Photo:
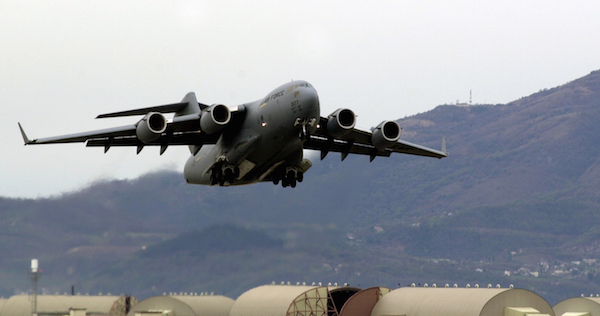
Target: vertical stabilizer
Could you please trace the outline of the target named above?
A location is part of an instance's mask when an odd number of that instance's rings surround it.
[[[190,92],[186,94],[181,103],[188,103],[185,107],[175,113],[174,117],[199,113],[202,112],[199,103],[198,103],[194,92]],[[199,151],[203,144],[197,145],[189,145],[188,147],[192,155],[195,155]],[[165,152],[164,151],[161,147],[161,152]]]
[[[181,103],[187,103],[187,106],[180,110],[175,113],[175,117],[184,115],[193,114],[201,112],[200,106],[197,100],[194,92],[190,92],[183,98]]]

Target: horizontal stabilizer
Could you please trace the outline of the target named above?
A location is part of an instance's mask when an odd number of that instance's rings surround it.
[[[189,104],[186,102],[184,103],[177,103],[165,105],[150,107],[131,110],[117,112],[98,115],[96,118],[104,118],[119,117],[141,115],[145,115],[150,112],[169,113],[175,112],[179,111],[187,106]]]

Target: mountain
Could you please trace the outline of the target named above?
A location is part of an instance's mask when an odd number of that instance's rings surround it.
[[[134,180],[99,182],[63,196],[31,200],[0,198],[0,296],[28,290],[27,268],[31,258],[38,258],[44,270],[41,282],[49,293],[69,291],[71,284],[86,292],[127,292],[141,297],[173,291],[216,291],[234,297],[254,286],[275,281],[338,282],[366,286],[374,285],[391,286],[413,283],[502,283],[535,290],[551,302],[600,290],[600,266],[600,192],[600,70],[553,89],[547,89],[507,104],[459,106],[442,104],[431,111],[398,120],[403,129],[403,139],[436,148],[445,136],[450,157],[441,160],[403,155],[375,159],[371,164],[367,157],[350,156],[343,162],[333,153],[320,162],[314,154],[313,167],[296,189],[282,188],[269,183],[232,188],[187,185],[179,172],[152,173]]]

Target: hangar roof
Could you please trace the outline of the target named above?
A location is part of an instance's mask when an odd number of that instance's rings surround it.
[[[576,297],[574,298],[566,299],[556,304],[553,308],[556,316],[561,316],[567,313],[577,313],[582,314],[589,313],[589,316],[600,316],[600,297]]]
[[[321,286],[263,285],[252,289],[242,294],[234,303],[230,311],[230,316],[278,316],[292,314],[300,315],[309,314],[315,316],[326,316],[328,308],[327,302],[328,296],[328,292],[327,287]]]
[[[170,296],[159,296],[151,297],[140,302],[131,309],[128,315],[133,315],[137,312],[155,310],[168,311],[166,310],[174,311],[176,315],[191,315],[214,316],[228,316],[231,307],[235,301],[231,298],[219,295],[194,296],[180,295],[174,295]]]
[[[552,308],[544,299],[533,292],[521,289],[475,288],[421,288],[406,287],[397,289],[382,297],[373,309],[370,316],[397,315],[434,315],[457,316],[470,316],[491,315],[500,316],[504,315],[505,307],[528,307],[536,309],[540,313],[555,316]]]
[[[8,299],[2,298],[0,298],[0,314],[2,310],[4,305]]]
[[[37,295],[37,313],[44,312],[50,313],[55,312],[68,312],[70,308],[85,309],[89,312],[101,313],[117,315],[125,315],[125,311],[124,307],[125,301],[125,296],[79,296],[56,295]],[[29,295],[15,295],[8,299],[0,311],[0,315],[23,316],[31,316],[31,301]],[[135,305],[137,301],[134,297],[131,297],[131,305]]]

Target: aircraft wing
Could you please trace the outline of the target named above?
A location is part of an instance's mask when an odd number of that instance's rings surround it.
[[[345,159],[348,154],[356,154],[369,155],[372,161],[377,156],[382,156],[389,157],[393,152],[398,153],[432,157],[437,158],[443,158],[448,156],[445,147],[445,141],[442,142],[442,150],[440,151],[399,139],[385,147],[384,149],[379,149],[373,145],[372,139],[373,133],[369,131],[366,131],[353,128],[345,135],[338,137],[331,136],[327,129],[327,124],[328,118],[321,117],[319,125],[315,133],[310,134],[304,145],[304,149],[321,150],[321,158],[324,158],[330,151],[342,153],[342,159]]]
[[[145,146],[161,146],[161,155],[169,145],[194,145],[215,144],[221,135],[221,128],[225,128],[231,119],[227,118],[227,122],[218,122],[213,124],[209,121],[208,127],[215,129],[208,132],[202,130],[201,117],[205,115],[212,117],[208,112],[213,108],[196,102],[192,94],[193,99],[188,100],[184,99],[186,102],[99,115],[97,118],[117,117],[135,115],[147,115],[135,124],[104,129],[58,136],[35,139],[29,139],[25,133],[20,123],[18,123],[25,145],[48,144],[82,142],[86,142],[86,146],[95,147],[105,147],[105,152],[112,146],[137,146],[139,151]],[[180,111],[190,104],[198,104],[197,112],[193,111],[175,116],[172,121],[168,122],[161,113]],[[232,110],[226,109],[227,117],[231,117],[232,121],[244,114],[244,107],[239,107]],[[155,117],[158,128],[152,129],[149,121]],[[140,129],[141,124],[150,128]],[[225,106],[215,105],[222,110]],[[139,136],[145,132],[146,138]]]
[[[169,123],[166,130],[157,139],[144,143],[140,142],[136,133],[136,124],[98,130],[51,137],[35,139],[30,139],[29,140],[19,122],[19,126],[26,146],[27,145],[67,143],[86,142],[87,147],[105,147],[107,151],[111,146],[149,146],[188,145],[215,144],[221,133],[215,133],[208,135],[201,132],[198,128],[194,130],[182,130],[176,127],[183,124]]]

